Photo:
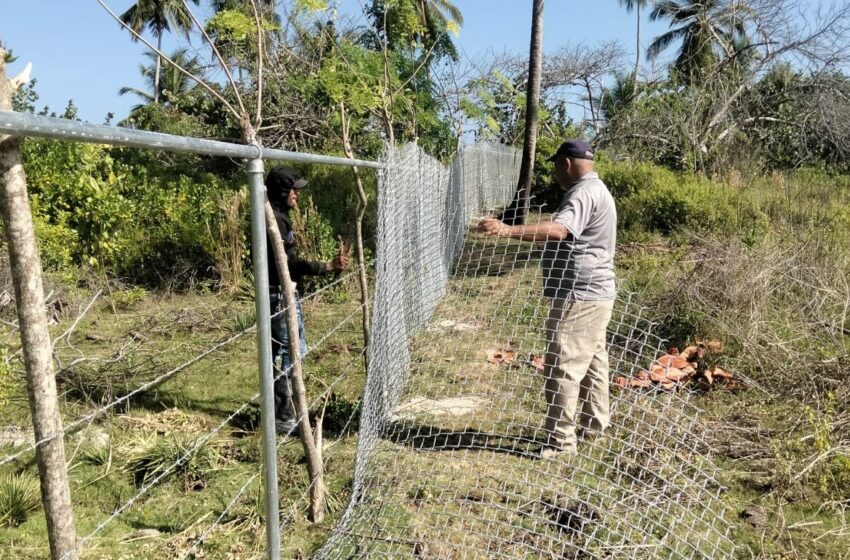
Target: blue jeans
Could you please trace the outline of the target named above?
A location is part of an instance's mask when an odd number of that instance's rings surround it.
[[[286,312],[282,310],[276,314],[283,299],[281,292],[272,290],[270,294],[270,304],[272,315],[271,323],[272,339],[272,353],[273,363],[276,367],[274,371],[275,382],[274,387],[275,417],[279,419],[286,420],[294,418],[294,411],[292,403],[292,394],[290,382],[291,372],[291,361],[289,345],[289,333],[286,321]],[[308,352],[306,341],[302,309],[299,294],[296,290],[295,294],[298,331],[300,342],[300,352],[302,357]]]

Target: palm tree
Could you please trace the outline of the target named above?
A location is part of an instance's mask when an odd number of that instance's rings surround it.
[[[386,26],[387,16],[404,14],[399,21],[401,25],[389,25],[390,29],[385,29],[388,36],[384,37],[390,50],[394,50],[396,41],[400,39],[406,46],[411,40],[424,46],[424,50],[433,50],[430,59],[437,59],[447,54],[453,59],[457,59],[457,53],[447,33],[454,32],[463,24],[463,15],[451,0],[373,0],[366,12],[378,28]],[[379,44],[374,46],[381,49],[382,45]]]
[[[634,73],[637,78],[640,70],[641,52],[641,8],[646,6],[648,4],[648,0],[618,0],[619,4],[624,7],[629,13],[633,10],[636,10],[637,16],[636,54],[636,61]]]
[[[603,88],[601,95],[595,100],[600,108],[600,112],[605,120],[609,121],[622,110],[630,106],[638,96],[640,90],[635,74],[623,74],[617,73],[614,78],[614,82],[612,86]]]
[[[161,52],[162,38],[165,33],[173,30],[185,32],[187,36],[192,26],[192,18],[187,6],[183,0],[136,0],[136,3],[120,16],[122,21],[137,33],[139,34],[146,26],[157,39],[157,50]],[[159,102],[161,63],[161,58],[157,54],[155,63],[154,80],[154,104]],[[196,6],[201,0],[191,0]]]
[[[531,38],[530,42],[528,84],[526,94],[525,133],[517,192],[510,207],[503,212],[502,217],[503,221],[512,224],[523,224],[529,210],[531,189],[532,184],[538,127],[539,100],[541,84],[543,53],[542,45],[543,39],[543,24],[544,0],[533,0]]]
[[[704,69],[714,64],[722,53],[729,57],[734,55],[735,47],[746,40],[746,29],[739,5],[723,0],[662,0],[657,2],[650,16],[651,21],[670,20],[671,30],[654,39],[647,51],[647,58],[652,60],[676,41],[681,41],[681,46],[674,65],[675,69],[686,81],[690,81]]]
[[[463,25],[463,17],[461,12],[454,3],[448,0],[414,0],[416,9],[417,15],[423,28],[425,28],[429,34],[433,36],[445,29],[451,30]]]
[[[144,103],[133,107],[134,111],[144,104],[156,103],[158,99],[163,98],[167,105],[176,101],[195,87],[196,82],[187,76],[174,65],[168,65],[158,82],[156,76],[156,63],[158,56],[150,51],[143,54],[152,61],[149,65],[142,64],[139,69],[148,90],[144,90],[128,87],[122,87],[119,91],[119,95],[133,94],[140,98]],[[198,73],[201,69],[201,64],[196,57],[188,55],[188,49],[182,48],[172,53],[169,57],[180,67],[191,73]]]

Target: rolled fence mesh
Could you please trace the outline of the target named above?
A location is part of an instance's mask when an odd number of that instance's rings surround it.
[[[546,355],[551,302],[543,293],[544,245],[480,235],[469,226],[510,203],[517,183],[520,153],[502,145],[478,144],[463,148],[448,168],[413,144],[388,150],[379,180],[374,327],[352,496],[344,515],[316,558],[728,558],[735,554],[720,488],[700,435],[700,415],[686,391],[671,392],[612,387],[608,430],[578,440],[577,453],[540,458],[539,450],[548,440],[543,428],[547,410],[544,388],[550,357]],[[631,377],[659,357],[663,342],[655,335],[652,321],[628,294],[619,294],[606,332],[611,376]],[[561,325],[567,339],[583,336],[579,323]]]

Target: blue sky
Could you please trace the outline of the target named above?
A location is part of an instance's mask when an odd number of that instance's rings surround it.
[[[109,111],[122,119],[138,101],[131,95],[119,97],[117,92],[121,86],[142,87],[138,67],[143,59],[144,45],[130,41],[129,37],[94,0],[0,0],[0,38],[19,58],[7,71],[13,76],[28,62],[33,62],[33,76],[38,79],[39,108],[46,105],[59,113],[71,98],[79,108],[80,118],[100,123]],[[582,43],[591,46],[613,39],[620,40],[625,48],[634,52],[636,15],[626,13],[615,0],[580,1],[576,0],[549,0],[545,5],[544,28],[544,44],[547,51],[557,50],[561,45]],[[456,41],[463,53],[472,57],[487,51],[501,52],[505,50],[522,53],[528,52],[532,0],[454,0],[464,15],[465,23]],[[644,47],[667,27],[662,24],[652,24],[644,21]],[[133,4],[132,0],[108,0],[108,5],[118,14]],[[360,12],[361,0],[341,0],[343,10]],[[171,39],[165,50],[175,46],[176,39]]]

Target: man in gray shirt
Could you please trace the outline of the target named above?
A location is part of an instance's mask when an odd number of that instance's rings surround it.
[[[482,219],[478,228],[487,236],[503,236],[526,241],[545,243],[542,265],[544,280],[544,294],[552,302],[546,326],[547,346],[544,371],[546,400],[548,407],[545,425],[547,440],[540,454],[544,459],[563,453],[576,453],[577,425],[587,434],[604,432],[609,423],[609,372],[606,333],[616,295],[613,262],[616,244],[616,207],[612,196],[595,171],[592,148],[581,139],[564,142],[549,161],[553,162],[556,181],[566,193],[552,220],[535,225],[509,226],[493,218]]]

